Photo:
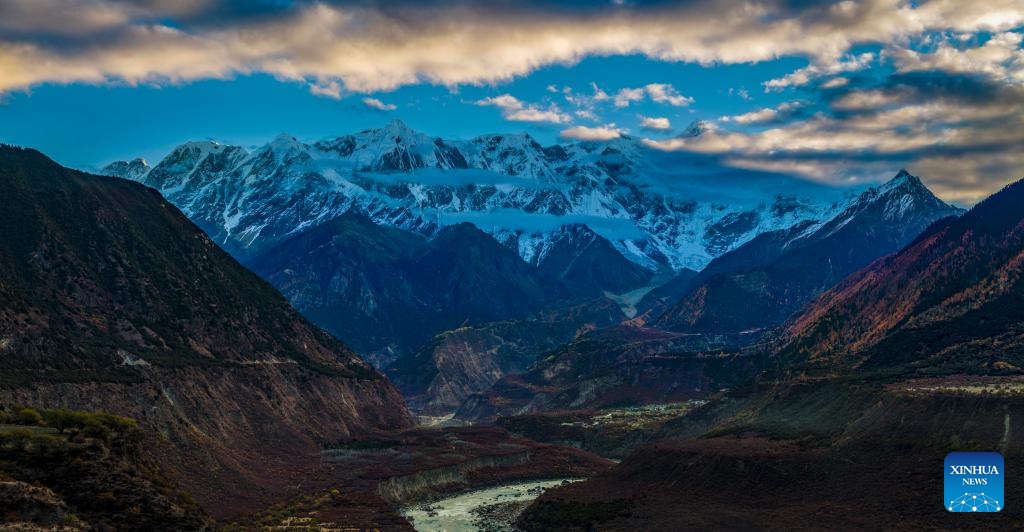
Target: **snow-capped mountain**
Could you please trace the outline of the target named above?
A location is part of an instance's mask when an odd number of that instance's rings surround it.
[[[792,226],[800,221],[828,219],[847,205],[852,193],[780,175],[725,168],[709,156],[670,154],[647,148],[635,138],[625,137],[607,142],[582,142],[544,147],[528,134],[485,135],[468,140],[448,140],[422,135],[396,120],[380,128],[308,144],[284,134],[253,150],[207,141],[183,143],[150,169],[133,161],[113,163],[104,172],[136,180],[156,188],[233,254],[245,259],[297,233],[355,209],[380,224],[432,234],[440,227],[468,220],[514,248],[529,262],[552,244],[548,241],[564,225],[585,225],[611,242],[626,258],[651,270],[701,268],[714,258],[764,232]],[[705,127],[695,123],[689,130],[698,135]]]
[[[963,210],[940,201],[916,176],[902,170],[885,184],[867,189],[845,209],[830,219],[817,223],[806,222],[784,230],[765,233],[716,259],[690,281],[684,297],[668,303],[670,308],[654,323],[663,328],[687,332],[716,333],[732,333],[766,328],[779,325],[819,294],[850,274],[881,257],[899,250],[913,240],[937,220],[961,214]]]
[[[146,160],[140,157],[130,161],[117,161],[107,166],[103,169],[104,173],[117,176],[136,181],[143,179],[151,169]]]

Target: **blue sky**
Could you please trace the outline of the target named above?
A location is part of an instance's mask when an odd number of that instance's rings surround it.
[[[652,61],[640,56],[588,58],[573,66],[550,66],[505,83],[448,87],[426,84],[409,85],[390,91],[347,96],[339,99],[314,95],[305,84],[279,81],[266,74],[240,75],[227,80],[200,80],[176,84],[128,86],[119,83],[54,85],[49,83],[7,95],[0,113],[4,141],[36,147],[68,165],[87,167],[136,156],[156,159],[184,140],[208,138],[240,145],[262,144],[283,131],[311,140],[383,125],[396,116],[414,128],[436,136],[462,138],[493,132],[527,131],[545,144],[556,143],[566,124],[543,122],[517,122],[506,120],[498,107],[476,105],[482,99],[508,94],[547,110],[553,103],[569,115],[578,108],[566,100],[565,87],[573,89],[573,96],[593,97],[593,84],[613,96],[621,90],[651,83],[669,84],[695,102],[682,107],[646,99],[617,108],[612,100],[600,107],[599,122],[573,116],[573,123],[592,125],[613,123],[630,134],[663,137],[679,132],[695,119],[712,120],[757,106],[774,106],[786,100],[786,95],[761,91],[761,83],[804,65],[806,61],[794,58],[749,65],[702,66],[694,64]],[[672,129],[661,131],[642,128],[642,117],[668,118]],[[389,111],[369,107],[361,100],[370,96],[397,108]]]
[[[379,126],[396,117],[431,135],[460,138],[494,132],[527,131],[544,143],[632,135],[658,150],[706,152],[735,167],[765,169],[833,183],[882,180],[906,166],[946,199],[969,204],[1024,173],[1024,53],[1021,46],[1024,5],[1014,0],[983,2],[870,0],[824,3],[784,0],[552,2],[431,2],[164,0],[9,0],[0,4],[0,141],[36,147],[69,166],[92,167],[134,156],[156,159],[184,140],[208,138],[247,146],[264,143],[282,131],[313,140]],[[707,132],[699,137],[676,138],[694,120],[705,120]]]

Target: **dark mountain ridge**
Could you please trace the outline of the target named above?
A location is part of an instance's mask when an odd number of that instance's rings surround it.
[[[374,224],[368,217],[353,211],[289,239],[249,263],[250,267],[280,289],[308,318],[352,344],[355,349],[383,365],[400,356],[414,352],[435,335],[458,327],[511,319],[524,319],[570,300],[570,291],[560,282],[526,263],[514,252],[468,222],[444,227],[432,239],[404,230]]]
[[[289,482],[314,464],[321,443],[412,425],[412,420],[395,388],[340,342],[302,318],[270,285],[239,265],[154,190],[133,182],[66,170],[35,150],[0,146],[0,194],[9,204],[0,211],[0,357],[0,403],[108,411],[136,419],[145,430],[146,449],[171,467],[170,473],[218,517],[258,506],[285,489]]]
[[[1021,279],[1024,259],[1024,181],[1017,181],[983,201],[961,217],[936,223],[900,252],[872,263],[821,296],[786,327],[784,332],[789,341],[782,353],[831,364],[838,363],[875,367],[908,366],[970,372],[1016,371],[1024,361],[1024,316],[1020,302],[1024,300],[1024,283]]]

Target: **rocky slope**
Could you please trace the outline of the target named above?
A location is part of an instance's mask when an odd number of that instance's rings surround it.
[[[653,322],[655,326],[681,332],[722,334],[774,327],[782,323],[816,296],[850,274],[877,259],[902,248],[936,220],[960,214],[961,210],[946,204],[934,196],[916,177],[903,171],[883,185],[867,190],[855,202],[831,219],[818,223],[804,223],[782,230],[765,233],[714,260],[689,282],[686,295]]]
[[[661,439],[640,449],[614,469],[592,479],[546,492],[520,517],[519,525],[526,530],[750,529],[767,530],[830,529],[945,530],[985,530],[1024,527],[1024,511],[1009,504],[997,514],[964,516],[947,513],[942,507],[943,476],[938,473],[948,452],[1001,450],[1008,463],[1023,455],[1019,440],[1005,440],[1008,432],[1023,430],[1024,404],[1019,395],[992,393],[985,395],[958,393],[954,388],[961,383],[949,383],[951,388],[924,393],[897,390],[875,391],[866,405],[849,408],[847,393],[832,401],[819,401],[814,405],[825,410],[812,418],[839,417],[828,424],[835,431],[822,439],[819,426],[794,415],[800,405],[780,400],[775,406],[789,406],[789,433],[764,436],[762,418],[754,408],[737,417],[748,422],[729,433],[686,439]],[[1005,472],[1007,488],[1024,480],[1022,473],[1011,468]],[[879,493],[899,493],[899,509],[893,509],[893,499]]]
[[[618,304],[603,296],[602,285],[624,290],[649,281],[650,272],[621,257],[606,240],[583,226],[568,226],[539,266],[527,264],[515,253],[469,223],[443,227],[431,238],[393,227],[379,226],[362,214],[350,212],[278,244],[250,262],[250,267],[277,286],[306,317],[348,342],[363,355],[386,369],[414,407],[432,415],[454,411],[467,395],[482,391],[506,374],[525,370],[538,356],[574,338],[580,332],[617,323],[626,318]]]
[[[855,273],[816,300],[804,313],[787,326],[785,333],[789,342],[781,354],[822,364],[860,365],[867,368],[904,367],[949,371],[983,372],[1016,371],[1024,362],[1024,316],[1021,305],[1024,289],[1021,275],[1024,256],[1024,181],[1018,181],[980,203],[961,217],[936,223],[899,253],[886,257]]]
[[[172,468],[170,472],[217,517],[255,506],[278,494],[305,468],[314,467],[320,443],[408,425],[412,422],[396,389],[345,346],[299,316],[272,287],[234,261],[157,192],[135,183],[66,170],[36,151],[0,147],[0,194],[10,202],[0,213],[0,340],[3,370],[0,374],[0,401],[49,407],[60,406],[112,412],[138,419],[147,436],[146,449]]]
[[[509,320],[474,326],[465,326],[439,334],[415,353],[399,358],[387,368],[387,374],[400,389],[413,409],[424,414],[441,415],[453,412],[472,394],[483,392],[504,376],[525,371],[543,355],[586,332],[620,322],[624,317],[619,307],[608,298],[599,298],[573,306],[542,313],[529,320]]]
[[[522,374],[506,375],[485,391],[468,396],[456,413],[457,418],[471,420],[488,420],[496,417],[557,410],[597,408],[615,405],[637,405],[702,398],[721,389],[741,383],[760,370],[761,358],[722,352],[722,347],[739,342],[728,336],[691,335],[631,326],[614,326],[581,335],[547,354]]]
[[[829,216],[845,205],[845,192],[778,175],[726,169],[707,156],[665,153],[647,148],[634,138],[543,147],[527,134],[487,135],[463,141],[434,138],[412,130],[396,119],[385,127],[306,144],[286,134],[255,150],[212,142],[190,142],[179,146],[148,171],[139,163],[116,163],[105,168],[107,173],[136,179],[159,190],[217,242],[238,258],[247,259],[306,229],[355,208],[380,224],[432,234],[441,226],[468,220],[513,246],[528,263],[554,245],[563,225],[582,224],[606,238],[622,255],[652,271],[662,267],[700,269],[713,258],[763,232]]]

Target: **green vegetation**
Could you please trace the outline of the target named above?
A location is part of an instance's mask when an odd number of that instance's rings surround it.
[[[290,501],[277,504],[256,515],[249,516],[237,522],[225,524],[221,529],[226,532],[241,532],[255,529],[268,530],[285,530],[297,532],[319,532],[325,530],[348,530],[340,524],[324,520],[321,515],[323,510],[338,507],[350,507],[357,503],[339,489],[333,488],[322,492],[299,496]]]
[[[12,507],[5,507],[0,499],[0,522],[0,529],[7,519],[21,519],[18,515],[32,515],[30,522],[48,530],[62,528],[110,530],[194,530],[206,528],[208,522],[192,498],[169,482],[154,464],[146,460],[141,450],[141,433],[135,420],[103,412],[76,411],[64,408],[48,409],[0,405],[0,478],[11,481],[6,490],[16,494],[18,489],[45,489],[50,495],[45,511],[36,512],[16,506],[21,498],[15,497]]]
[[[7,410],[0,405],[0,437],[14,433],[22,433],[26,430],[33,434],[52,432],[62,435],[82,436],[110,441],[112,437],[129,435],[137,430],[137,422],[132,419],[107,413],[78,411],[63,408],[38,410],[26,407],[14,407]]]
[[[0,451],[25,452],[30,459],[53,458],[67,454],[76,447],[87,446],[97,441],[107,444],[133,440],[136,435],[137,427],[135,420],[107,413],[97,412],[74,411],[66,408],[37,410],[32,408],[16,406],[8,409],[0,407]]]
[[[29,408],[22,408],[17,410],[13,418],[18,424],[27,425],[40,425],[42,422],[42,417],[36,410]]]

